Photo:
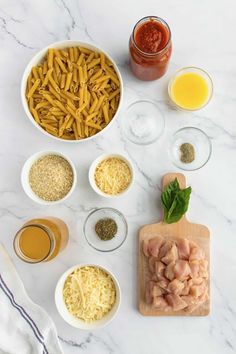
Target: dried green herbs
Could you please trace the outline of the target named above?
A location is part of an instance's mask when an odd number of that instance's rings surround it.
[[[96,233],[101,240],[110,240],[116,235],[117,231],[118,228],[116,223],[113,219],[109,218],[103,218],[105,219],[101,219],[96,223],[95,228]]]
[[[193,145],[189,143],[183,143],[180,147],[181,157],[180,155],[180,160],[184,163],[191,163],[195,158],[195,150]]]

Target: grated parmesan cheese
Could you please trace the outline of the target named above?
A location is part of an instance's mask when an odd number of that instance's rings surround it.
[[[88,323],[101,319],[111,310],[115,302],[116,296],[116,291],[114,282],[109,274],[108,274],[103,270],[97,267],[90,266],[86,266],[77,269],[66,278],[63,290],[63,297],[68,311],[74,316]]]
[[[99,163],[95,171],[95,182],[98,188],[103,192],[107,194],[113,195],[117,195],[124,191],[128,187],[131,182],[132,176],[131,171],[127,163],[123,160],[119,158],[107,158]]]

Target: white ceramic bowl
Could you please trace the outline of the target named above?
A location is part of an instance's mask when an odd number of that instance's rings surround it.
[[[125,194],[130,188],[133,182],[134,178],[134,170],[132,165],[129,159],[126,157],[120,154],[116,153],[112,153],[108,154],[105,154],[101,155],[93,161],[90,167],[89,172],[89,182],[94,191],[99,195],[108,198],[116,198],[120,196]],[[113,195],[107,194],[103,192],[97,187],[94,176],[95,176],[95,172],[96,168],[99,163],[108,158],[118,158],[126,162],[130,169],[131,173],[131,181],[128,187],[122,192],[116,195]]]
[[[100,328],[108,324],[115,316],[118,311],[120,305],[121,299],[121,292],[119,284],[115,276],[109,271],[103,267],[99,265],[95,264],[79,264],[72,267],[65,272],[60,278],[56,286],[55,293],[55,301],[58,312],[65,321],[72,326],[80,329],[89,330]],[[63,297],[63,290],[64,284],[68,276],[75,270],[79,268],[85,266],[92,266],[97,267],[103,270],[110,275],[115,284],[116,292],[116,300],[114,305],[112,308],[101,320],[95,321],[91,323],[87,323],[71,315],[66,306]]]
[[[52,205],[61,203],[65,201],[73,192],[75,188],[77,181],[77,175],[75,167],[73,163],[68,157],[61,153],[56,151],[41,151],[34,154],[28,158],[23,166],[21,173],[21,183],[24,190],[28,197],[32,199],[34,201],[42,205]],[[59,200],[55,201],[46,201],[37,196],[33,191],[30,186],[29,181],[29,172],[33,164],[40,158],[47,155],[57,155],[63,157],[70,165],[72,169],[73,173],[73,183],[71,188],[67,195],[63,198]]]
[[[53,43],[44,48],[37,53],[30,61],[26,67],[21,81],[21,99],[25,112],[29,119],[41,132],[50,137],[57,140],[69,143],[80,143],[84,141],[87,141],[103,134],[112,124],[117,117],[119,113],[121,106],[123,98],[123,81],[119,70],[116,64],[109,54],[108,54],[103,50],[98,47],[91,44],[79,41],[69,40],[61,41]],[[103,52],[105,55],[112,63],[119,79],[120,83],[120,99],[118,107],[116,112],[110,123],[102,130],[96,134],[90,137],[79,140],[67,140],[56,137],[50,134],[42,128],[37,124],[29,110],[27,101],[25,96],[27,81],[27,79],[31,71],[32,67],[37,65],[45,56],[49,48],[57,48],[59,49],[67,47],[71,47],[74,46],[80,46],[96,51]]]

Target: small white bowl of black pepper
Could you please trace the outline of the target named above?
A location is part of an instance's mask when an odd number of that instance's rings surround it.
[[[84,223],[83,229],[84,235],[89,245],[95,249],[102,252],[108,252],[113,251],[119,248],[125,241],[127,236],[128,230],[128,226],[125,218],[121,212],[116,209],[108,207],[94,209],[87,217]]]
[[[22,187],[29,198],[42,205],[50,205],[64,202],[74,191],[77,181],[77,175],[75,167],[72,161],[62,153],[54,151],[40,151],[29,157],[26,161],[22,169],[21,178]]]

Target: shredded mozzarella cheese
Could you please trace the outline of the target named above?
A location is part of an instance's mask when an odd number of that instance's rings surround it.
[[[88,323],[101,319],[111,310],[115,302],[116,296],[116,291],[114,282],[110,276],[103,270],[97,267],[90,266],[86,266],[77,269],[67,277],[64,286],[63,295],[66,306],[69,312],[74,316]]]

